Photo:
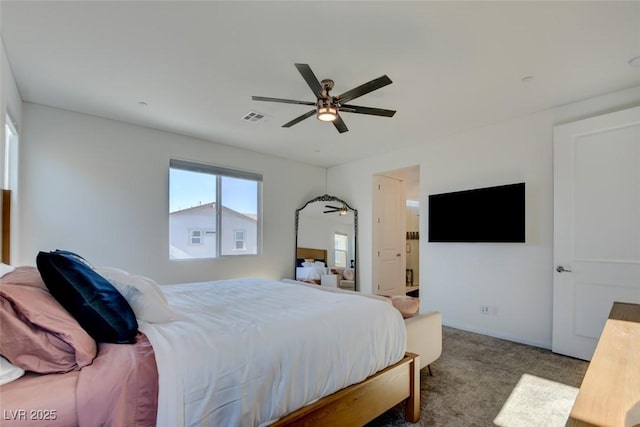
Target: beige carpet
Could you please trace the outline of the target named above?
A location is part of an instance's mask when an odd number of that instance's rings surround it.
[[[450,328],[443,327],[443,354],[432,366],[434,377],[428,376],[426,368],[421,373],[421,396],[422,410],[420,423],[413,424],[404,422],[404,407],[400,405],[369,423],[368,427],[429,426],[446,427],[488,427],[492,426],[509,427],[550,426],[562,419],[575,398],[573,394],[581,382],[587,367],[587,362],[555,354],[548,350]],[[547,424],[536,424],[541,412],[549,417]],[[543,405],[546,409],[540,412]]]

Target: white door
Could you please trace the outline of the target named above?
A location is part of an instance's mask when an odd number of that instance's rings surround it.
[[[612,305],[616,301],[640,303],[640,107],[639,107],[554,127],[554,243],[553,326],[552,351],[590,361]]]
[[[405,252],[406,214],[406,189],[404,181],[398,179],[376,175],[374,179],[373,203],[374,207],[373,230],[373,293],[384,295],[405,294],[405,263],[406,256]]]

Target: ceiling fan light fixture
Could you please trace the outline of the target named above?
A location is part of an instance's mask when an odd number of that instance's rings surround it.
[[[385,117],[393,117],[396,111],[345,104],[345,103],[379,89],[392,83],[391,79],[385,75],[360,85],[337,96],[331,96],[330,92],[334,86],[334,81],[330,79],[318,80],[308,64],[294,63],[295,66],[315,96],[316,102],[257,96],[252,96],[251,100],[314,106],[316,107],[282,125],[283,128],[289,128],[311,117],[315,114],[318,120],[325,122],[332,122],[337,131],[341,134],[349,131],[338,111]]]
[[[317,117],[320,121],[329,122],[336,120],[337,116],[337,110],[335,107],[331,106],[321,106],[323,107],[318,107],[317,112]]]
[[[342,216],[346,216],[348,212],[348,210],[347,206],[343,205],[343,206],[339,211],[339,215]]]

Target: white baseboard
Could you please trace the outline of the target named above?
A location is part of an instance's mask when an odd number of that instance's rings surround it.
[[[476,327],[477,326],[449,322],[445,322],[443,318],[442,325],[470,332],[476,333],[510,341],[542,348],[551,350],[551,344],[529,340],[503,333],[492,330],[485,329]]]

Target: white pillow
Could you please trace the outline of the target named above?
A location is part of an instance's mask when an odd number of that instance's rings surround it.
[[[123,296],[127,301],[134,312],[137,319],[151,323],[163,323],[179,319],[179,317],[170,307],[163,292],[158,284],[150,278],[139,275],[132,274],[120,269],[109,267],[97,267],[96,272],[108,280]]]
[[[17,379],[24,375],[25,371],[23,369],[12,364],[6,359],[0,355],[0,385],[4,385]]]
[[[325,267],[325,263],[320,261],[315,261],[314,266],[317,267]]]
[[[314,265],[314,263],[308,262],[302,262],[302,267],[313,267]]]
[[[0,263],[0,277],[1,277],[8,273],[9,273],[16,269],[14,268],[16,267],[2,263]]]

